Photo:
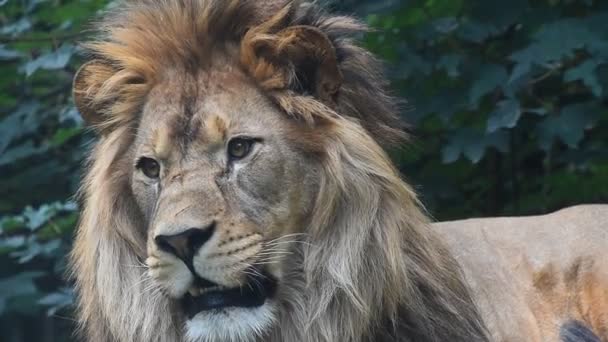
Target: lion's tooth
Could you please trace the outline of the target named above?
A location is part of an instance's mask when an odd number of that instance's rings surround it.
[[[220,286],[211,286],[213,287],[201,288],[200,290],[200,294],[204,294],[209,292],[214,291],[222,290],[222,287]]]
[[[194,286],[193,286],[188,289],[188,292],[191,296],[196,297],[200,296],[207,293],[214,291],[221,291],[225,289],[224,287],[220,286],[215,286],[203,288]]]

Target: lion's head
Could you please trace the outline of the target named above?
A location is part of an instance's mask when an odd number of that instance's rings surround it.
[[[365,29],[351,18],[326,16],[311,5],[253,1],[141,0],[121,4],[100,23],[100,37],[86,46],[93,58],[79,70],[74,83],[75,101],[84,118],[99,133],[81,193],[84,208],[71,261],[79,297],[79,317],[86,336],[92,341],[118,340],[123,341],[343,341],[390,340],[407,336],[422,341],[469,339],[484,334],[455,262],[430,232],[412,191],[402,182],[381,146],[397,140],[401,135],[393,101],[387,95],[374,58],[352,43],[352,35]]]

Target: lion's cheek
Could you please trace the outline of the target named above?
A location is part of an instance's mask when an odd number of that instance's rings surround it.
[[[149,274],[166,293],[170,298],[181,298],[187,292],[193,281],[193,276],[185,264],[173,257],[164,258],[161,260],[155,257],[149,257],[146,261],[149,268]]]

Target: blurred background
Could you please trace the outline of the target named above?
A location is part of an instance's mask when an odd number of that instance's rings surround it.
[[[410,144],[390,153],[406,178],[415,185],[432,215],[441,220],[469,217],[542,213],[578,203],[607,202],[608,193],[608,0],[409,0],[326,1],[332,10],[361,17],[376,30],[362,37],[360,42],[385,60],[395,94],[409,100],[401,115],[411,126],[413,136]],[[70,245],[79,210],[73,199],[80,176],[83,158],[94,137],[84,130],[70,95],[72,76],[82,61],[77,44],[90,33],[86,30],[92,18],[110,4],[105,0],[0,0],[0,327],[3,342],[37,341],[70,341],[73,327],[71,286],[64,280],[65,257]]]

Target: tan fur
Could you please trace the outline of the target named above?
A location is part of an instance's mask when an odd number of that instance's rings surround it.
[[[476,219],[439,223],[434,226],[448,243],[453,254],[463,267],[494,341],[528,341],[535,342],[558,341],[560,337],[560,327],[566,322],[575,320],[580,322],[596,334],[601,341],[608,341],[608,248],[608,205],[588,205],[568,208],[551,214],[541,216]]]

